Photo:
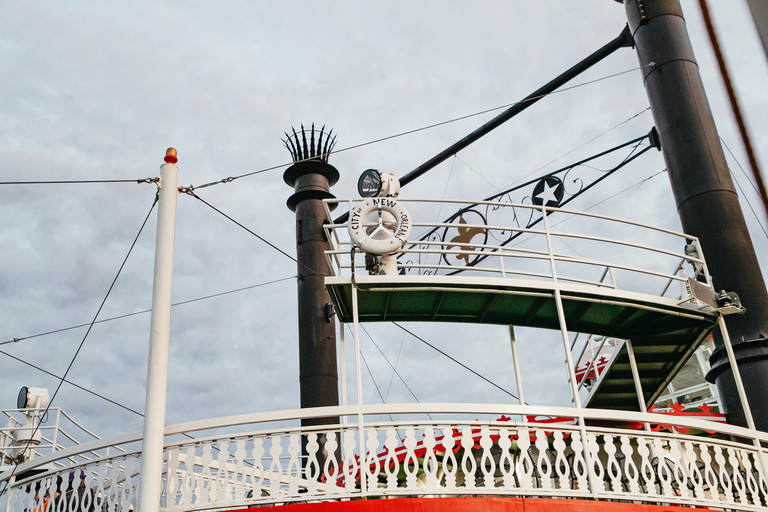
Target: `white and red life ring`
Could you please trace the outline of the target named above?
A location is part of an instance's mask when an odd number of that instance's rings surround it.
[[[369,198],[353,204],[350,213],[348,231],[352,242],[364,252],[379,254],[391,254],[400,250],[406,243],[412,227],[409,213],[405,207],[394,199],[384,197],[382,198]],[[376,210],[379,210],[378,225],[368,233],[363,224],[365,217]],[[394,229],[384,225],[385,220],[382,215],[383,211],[389,213],[393,218]]]

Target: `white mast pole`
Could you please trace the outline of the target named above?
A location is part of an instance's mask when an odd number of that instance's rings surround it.
[[[172,285],[176,208],[178,189],[178,168],[176,164],[176,149],[170,148],[166,152],[165,163],[160,167],[158,216],[157,227],[149,352],[143,436],[138,510],[142,512],[159,512],[162,486],[163,451],[168,367]]]

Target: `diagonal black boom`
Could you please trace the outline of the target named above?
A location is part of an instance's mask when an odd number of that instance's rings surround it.
[[[629,28],[625,27],[619,36],[545,85],[535,91],[474,131],[444,150],[440,153],[400,178],[400,187],[404,186],[428,171],[499,126],[541,99],[622,47],[634,47],[634,42]],[[339,224],[347,221],[349,214],[345,213],[335,219],[334,223]]]
[[[524,110],[600,61],[607,57],[620,48],[635,46],[628,26],[624,28],[619,36],[545,85],[535,91],[474,131],[400,178],[401,187],[407,184],[444,161]]]

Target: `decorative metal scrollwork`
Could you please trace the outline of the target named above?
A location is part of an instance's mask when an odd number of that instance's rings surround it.
[[[453,260],[463,260],[462,266],[473,266],[481,255],[472,255],[484,249],[469,245],[480,236],[481,240],[480,245],[485,245],[488,240],[488,234],[489,230],[473,226],[477,224],[487,225],[486,217],[481,213],[473,209],[463,209],[453,215],[446,220],[447,223],[455,223],[456,227],[444,227],[440,241],[447,242],[443,247],[444,252],[440,255],[447,265],[454,265]],[[471,214],[480,218],[480,222],[474,222],[468,223],[465,218],[465,214],[471,218]],[[456,250],[461,252],[454,254],[449,251]]]
[[[426,256],[419,256],[419,268],[408,268],[415,263],[412,258],[399,263],[407,268],[406,272],[418,272],[422,274],[442,273],[455,274],[475,265],[491,256],[495,249],[486,249],[489,239],[494,239],[494,245],[506,246],[542,221],[544,211],[549,215],[557,208],[564,206],[653,147],[642,142],[650,137],[653,132],[562,168],[553,172],[499,192],[483,200],[510,204],[506,206],[498,204],[488,205],[478,204],[463,208],[449,216],[443,223],[454,225],[432,228],[410,247],[433,248],[439,246],[442,252],[438,265],[445,264],[457,270],[435,269],[424,269]],[[608,169],[600,169],[587,163],[628,146],[631,151],[618,164]],[[493,229],[489,226],[506,226],[510,229]],[[516,207],[515,202],[520,205],[530,205],[535,208]],[[526,195],[516,201],[514,197],[520,197],[521,193]],[[582,175],[573,175],[577,171],[583,171]],[[542,210],[536,207],[549,208]]]

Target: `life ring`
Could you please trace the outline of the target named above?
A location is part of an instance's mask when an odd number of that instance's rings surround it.
[[[376,254],[391,254],[400,250],[406,243],[411,231],[410,215],[404,206],[391,198],[370,198],[353,205],[350,211],[350,219],[348,225],[348,230],[351,241],[363,251]],[[375,210],[379,210],[378,225],[368,233],[363,224],[365,217]],[[382,212],[386,212],[392,215],[395,225],[393,229],[385,225],[386,220],[382,218]]]

